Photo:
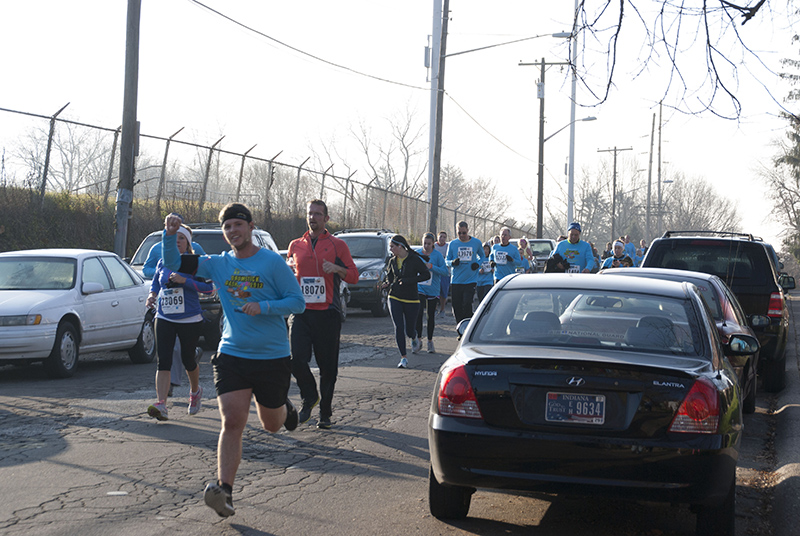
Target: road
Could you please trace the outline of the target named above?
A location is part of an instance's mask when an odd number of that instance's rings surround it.
[[[236,515],[223,521],[202,503],[202,488],[215,474],[215,453],[219,422],[215,399],[207,398],[199,415],[186,416],[188,381],[170,401],[170,421],[159,424],[144,412],[154,396],[154,364],[132,365],[124,353],[83,356],[76,377],[66,380],[48,380],[41,366],[0,367],[0,533],[6,536],[107,535],[304,535],[308,534],[433,535],[522,535],[561,536],[610,535],[676,536],[694,534],[694,515],[684,506],[577,499],[540,494],[520,497],[482,490],[474,495],[468,520],[445,523],[430,516],[427,503],[428,457],[426,427],[431,391],[438,367],[456,346],[453,317],[448,315],[436,332],[437,354],[410,355],[411,369],[399,370],[390,320],[352,310],[343,328],[342,359],[331,431],[315,429],[316,416],[295,431],[270,434],[260,429],[254,411],[245,432],[243,457],[234,491]],[[768,535],[775,533],[768,515],[772,498],[776,396],[759,395],[757,414],[745,416],[746,430],[739,466],[737,490],[737,536]],[[201,382],[206,393],[214,393],[208,352],[201,362]],[[290,395],[297,404],[300,396],[293,385]]]

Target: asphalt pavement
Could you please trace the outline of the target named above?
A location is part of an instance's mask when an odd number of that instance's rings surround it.
[[[791,313],[791,325],[786,354],[787,361],[786,370],[786,387],[777,397],[775,447],[776,459],[773,484],[774,488],[772,518],[776,536],[793,536],[800,535],[800,356],[798,350],[800,346],[800,324],[797,319],[800,312],[800,296],[791,296],[789,302]]]

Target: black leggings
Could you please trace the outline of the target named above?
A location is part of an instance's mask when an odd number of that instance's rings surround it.
[[[155,319],[155,331],[158,356],[158,371],[171,371],[176,337],[181,341],[181,359],[186,371],[193,371],[197,366],[195,355],[197,343],[202,332],[203,321],[192,323],[176,323],[160,318]]]
[[[396,342],[401,356],[406,357],[406,335],[413,339],[415,335],[415,322],[420,304],[419,302],[413,303],[403,302],[389,298],[390,313],[395,329]]]
[[[423,317],[427,308],[427,339],[432,341],[435,325],[435,317],[439,301],[439,297],[429,297],[421,294],[420,296],[421,302],[416,322],[416,332],[418,340],[422,338]]]

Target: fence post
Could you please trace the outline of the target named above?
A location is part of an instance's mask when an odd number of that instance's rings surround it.
[[[255,144],[243,154],[241,162],[239,175],[238,180],[236,196],[236,202],[239,203],[240,199],[241,188],[243,177],[243,173],[245,165],[246,158],[250,151],[251,151],[258,145]]]
[[[54,134],[55,123],[57,116],[71,103],[67,103],[50,118],[50,124],[43,174],[41,183],[40,200],[40,204],[43,208],[47,179],[52,141]]]
[[[225,136],[223,136],[209,148],[209,152],[202,189],[200,202],[199,203],[199,208],[202,218],[202,212],[203,210],[207,192],[207,187],[210,174],[210,169],[212,161],[213,153],[214,148],[220,143]]]
[[[182,126],[180,129],[167,138],[164,155],[159,181],[155,205],[156,214],[160,216],[160,205],[165,184],[166,167],[168,159],[168,154],[171,142],[174,137],[184,129]]]
[[[324,193],[325,179],[328,172],[329,171],[333,168],[333,164],[323,172],[323,174],[321,183],[321,187],[319,199],[324,199]]]
[[[105,208],[107,204],[108,197],[110,192],[110,183],[112,178],[115,159],[116,150],[119,137],[122,126],[115,130],[109,167],[103,201],[103,207]]]
[[[297,172],[297,176],[294,197],[294,211],[295,217],[299,216],[299,205],[298,201],[299,191],[299,186],[301,177],[301,173],[303,166],[311,157],[308,157],[302,162],[298,168]]]
[[[274,161],[283,151],[278,152],[273,158],[268,161],[268,173],[265,196],[265,204],[264,208],[265,216],[265,223],[271,223],[272,216],[271,211],[270,193],[272,185],[274,181]]]
[[[384,190],[383,211],[382,223],[381,227],[384,227],[385,225],[387,215],[388,201],[388,190]]]

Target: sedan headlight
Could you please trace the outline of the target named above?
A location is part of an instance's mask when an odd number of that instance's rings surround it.
[[[359,280],[376,280],[380,279],[380,269],[367,269],[360,273]]]
[[[37,325],[41,324],[42,316],[38,314],[34,314],[30,315],[0,316],[0,326],[14,326]]]

